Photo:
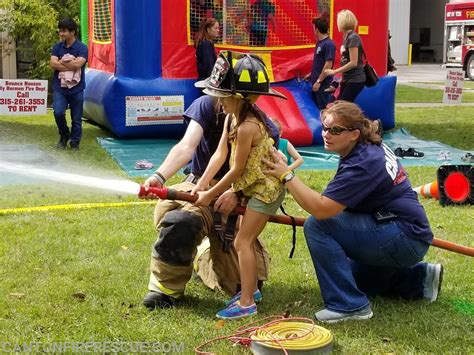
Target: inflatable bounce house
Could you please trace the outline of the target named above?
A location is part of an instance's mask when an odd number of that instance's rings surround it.
[[[185,130],[182,113],[201,93],[194,86],[197,76],[193,38],[201,20],[207,17],[215,17],[221,25],[221,36],[216,44],[216,50],[228,49],[259,54],[267,64],[274,89],[284,94],[289,100],[261,97],[257,103],[268,115],[277,119],[282,123],[283,135],[297,146],[322,144],[320,113],[312,99],[310,84],[301,78],[311,71],[315,42],[311,19],[323,13],[330,15],[330,34],[339,49],[343,37],[337,30],[336,19],[338,11],[347,8],[354,12],[358,19],[358,32],[361,36],[367,56],[381,78],[376,86],[364,89],[356,100],[369,118],[382,120],[385,129],[394,128],[394,102],[396,78],[386,76],[388,29],[388,0],[136,0],[82,0],[82,30],[88,34],[89,66],[86,77],[84,116],[109,129],[120,138],[180,138]],[[272,20],[258,18],[257,14],[249,13],[258,1],[272,10]],[[266,37],[257,39],[249,34],[250,21],[260,21],[259,26],[267,26]],[[336,57],[335,68],[340,65]]]

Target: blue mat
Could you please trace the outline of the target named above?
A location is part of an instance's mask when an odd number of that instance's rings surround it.
[[[149,176],[163,162],[171,148],[177,143],[177,140],[155,140],[151,139],[123,140],[111,138],[97,138],[99,143],[130,176]],[[401,161],[404,166],[438,166],[444,163],[455,164],[465,164],[461,159],[467,152],[436,141],[424,141],[413,136],[404,128],[391,132],[384,133],[384,142],[393,150],[399,147],[406,149],[411,147],[425,154],[423,158],[401,158]],[[311,146],[309,147],[298,147],[297,149],[304,158],[304,163],[298,170],[307,170],[336,169],[339,159],[338,155],[333,154],[326,152],[322,146]],[[153,168],[146,170],[135,170],[135,163],[140,160],[146,160],[154,164]],[[438,160],[440,151],[445,152],[450,152],[451,160]]]

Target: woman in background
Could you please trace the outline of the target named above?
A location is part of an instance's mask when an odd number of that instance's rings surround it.
[[[362,41],[358,34],[354,31],[357,27],[357,19],[353,13],[349,10],[341,10],[337,16],[337,22],[338,30],[343,33],[343,44],[341,47],[341,54],[340,67],[336,69],[325,69],[324,74],[328,76],[342,73],[342,78],[338,100],[353,102],[365,86],[366,78],[364,70]]]
[[[194,45],[196,50],[196,59],[198,75],[198,80],[203,80],[210,76],[211,72],[217,57],[214,46],[214,41],[218,38],[220,30],[219,29],[219,24],[217,20],[213,18],[208,18],[202,21],[199,29],[195,36],[195,41]]]

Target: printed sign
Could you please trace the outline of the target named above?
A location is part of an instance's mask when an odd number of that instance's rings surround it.
[[[48,80],[0,79],[0,114],[5,115],[42,115],[46,114],[47,104]]]
[[[447,69],[447,74],[445,88],[443,98],[443,104],[461,104],[462,98],[462,93],[464,81],[464,71],[460,69]]]
[[[126,96],[126,126],[154,125],[165,124],[179,124],[183,123],[184,104],[184,96],[180,95],[175,96]]]

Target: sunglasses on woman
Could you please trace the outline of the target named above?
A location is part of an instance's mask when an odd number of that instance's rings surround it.
[[[322,127],[323,132],[328,132],[332,135],[340,135],[342,132],[347,131],[352,131],[355,129],[353,128],[346,128],[339,126],[335,125],[331,127],[328,127],[323,124]]]

